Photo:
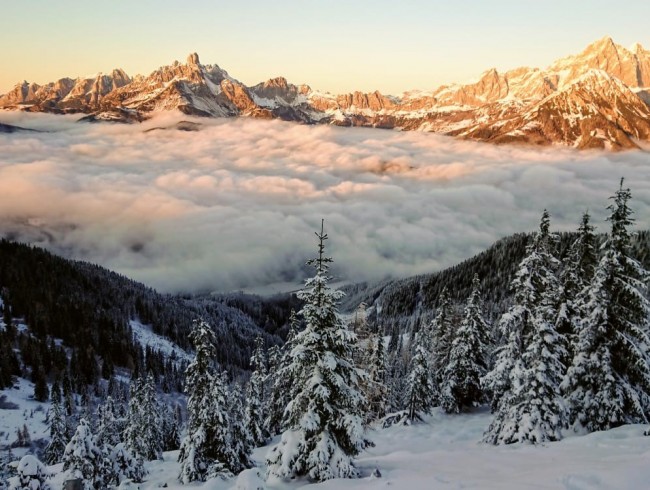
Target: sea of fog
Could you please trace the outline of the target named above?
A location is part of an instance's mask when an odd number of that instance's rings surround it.
[[[650,227],[650,154],[639,151],[622,153],[580,152],[559,147],[534,149],[473,143],[426,133],[306,125],[246,119],[194,119],[170,113],[136,125],[79,123],[76,117],[0,112],[0,122],[47,131],[0,134],[0,235],[36,244],[67,257],[94,262],[163,291],[233,290],[299,282],[309,273],[303,263],[317,252],[314,233],[324,217],[334,276],[345,281],[374,280],[436,271],[474,255],[505,235],[536,229],[544,207],[550,211],[554,230],[575,230],[583,211],[590,210],[600,231],[607,231],[607,205],[622,176],[632,190],[637,229]],[[181,119],[201,123],[201,131],[145,130],[172,126]]]

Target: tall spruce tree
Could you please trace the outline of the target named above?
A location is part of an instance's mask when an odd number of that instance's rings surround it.
[[[435,318],[428,327],[429,333],[431,340],[423,339],[424,346],[431,349],[432,367],[433,379],[438,393],[444,381],[445,371],[449,361],[449,357],[454,336],[453,312],[448,290],[444,287],[438,299],[438,306]]]
[[[268,375],[264,350],[264,342],[262,336],[256,338],[256,347],[250,360],[253,371],[247,387],[246,406],[246,412],[245,417],[247,429],[251,436],[255,446],[259,446],[265,444],[268,439],[268,434],[266,431],[264,421],[265,391],[265,380]]]
[[[235,459],[233,455],[231,444],[230,422],[228,413],[227,388],[224,375],[215,373],[216,340],[212,328],[205,321],[196,321],[190,336],[196,350],[195,358],[188,366],[186,372],[185,389],[188,396],[187,408],[188,412],[187,426],[187,434],[182,442],[179,455],[180,469],[179,479],[184,485],[193,481],[203,481],[214,476],[231,476]]]
[[[138,458],[147,461],[162,459],[162,420],[157,399],[156,389],[153,377],[150,373],[146,378],[139,378],[133,381],[131,387],[131,398],[129,402],[124,439],[125,446]]]
[[[584,212],[581,222],[577,232],[577,237],[569,249],[560,278],[559,302],[557,310],[556,330],[567,337],[571,357],[565,361],[568,365],[572,359],[573,349],[577,341],[577,335],[582,319],[586,316],[585,305],[585,293],[592,280],[598,259],[594,229],[590,222],[590,213]]]
[[[604,246],[604,253],[596,269],[594,277],[586,294],[585,317],[579,329],[575,355],[563,384],[563,389],[570,404],[571,420],[589,431],[605,430],[627,423],[647,423],[650,412],[650,341],[648,321],[650,306],[645,296],[650,275],[631,255],[631,235],[628,229],[634,222],[628,203],[632,194],[621,182],[619,189],[611,199],[610,214],[611,231]]]
[[[161,412],[162,420],[163,447],[163,451],[171,451],[179,449],[180,445],[180,422],[178,418],[177,410],[166,404],[162,408]]]
[[[241,397],[244,391],[239,384],[234,383],[229,391],[228,400],[229,402],[228,407],[229,425],[230,431],[231,461],[230,465],[231,471],[235,474],[254,466],[251,456],[252,449],[256,446],[247,423],[245,410],[243,401]]]
[[[486,375],[489,367],[490,328],[481,311],[480,282],[478,275],[474,275],[472,286],[472,291],[466,305],[463,320],[456,332],[450,351],[449,362],[446,368],[440,398],[442,408],[448,413],[458,413],[462,410],[480,405],[486,398],[480,382],[481,378]]]
[[[293,308],[290,313],[289,324],[289,330],[285,344],[281,348],[277,346],[272,346],[269,350],[269,368],[266,383],[269,388],[269,394],[267,398],[266,409],[267,416],[264,423],[265,429],[268,434],[272,436],[281,433],[285,428],[283,425],[285,410],[290,401],[293,397],[293,392],[296,387],[292,386],[289,379],[280,375],[291,363],[291,359],[289,355],[294,345],[294,340],[298,334],[300,322]]]
[[[116,446],[120,441],[120,425],[115,413],[115,404],[111,396],[108,396],[102,405],[98,406],[97,411],[97,422],[96,439],[98,444],[101,445]]]
[[[430,413],[437,395],[430,364],[430,354],[422,343],[424,336],[421,335],[416,337],[415,341],[414,354],[412,358],[406,384],[405,396],[407,421],[411,421],[420,420],[422,415]]]
[[[49,425],[50,441],[45,451],[45,462],[50,465],[59,463],[62,459],[68,439],[67,434],[67,426],[65,413],[62,404],[60,388],[58,382],[55,381],[52,387],[51,394],[52,403],[49,415]]]
[[[558,281],[556,275],[558,262],[551,252],[555,238],[549,231],[550,219],[546,209],[541,218],[540,229],[529,247],[513,282],[515,294],[514,304],[501,319],[500,326],[506,343],[499,351],[495,368],[484,378],[486,386],[494,393],[496,409],[494,418],[484,436],[484,441],[495,444],[522,442],[538,443],[561,439],[561,430],[566,423],[566,410],[560,394],[560,384],[566,367],[561,362],[565,355],[566,339],[555,330]]]
[[[388,392],[386,383],[387,381],[387,358],[383,337],[378,333],[369,336],[367,344],[364,365],[367,371],[367,376],[364,383],[364,392],[368,406],[366,418],[366,422],[380,419],[386,415],[388,402],[387,398]]]
[[[338,315],[337,306],[343,292],[330,290],[328,270],[332,259],[325,256],[325,242],[328,238],[321,227],[320,233],[316,233],[319,242],[317,258],[307,263],[316,268],[316,275],[306,281],[305,288],[297,295],[306,303],[301,311],[307,327],[293,339],[293,347],[288,354],[289,364],[281,369],[279,375],[295,388],[294,395],[285,412],[285,428],[280,443],[271,450],[267,457],[268,475],[279,478],[306,476],[315,481],[322,481],[334,478],[353,478],[359,474],[352,460],[365,446],[362,415],[363,397],[359,390],[359,374],[353,363],[356,336],[346,329]]]
[[[408,375],[410,359],[403,350],[400,342],[396,340],[394,350],[388,352],[386,384],[388,394],[387,399],[387,411],[392,412],[402,411],[405,405],[406,381]],[[391,337],[389,347],[393,340],[391,339],[402,336],[395,332]],[[430,352],[426,353],[430,356]]]

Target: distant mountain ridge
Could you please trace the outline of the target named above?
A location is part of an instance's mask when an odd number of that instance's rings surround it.
[[[0,97],[0,108],[38,112],[67,113],[87,113],[93,121],[141,121],[153,112],[177,110],[187,114],[208,117],[233,117],[242,116],[344,126],[362,126],[404,130],[429,131],[462,138],[497,143],[514,143],[544,145],[557,144],[581,149],[592,148],[616,150],[638,148],[650,139],[650,52],[637,43],[628,50],[606,37],[587,46],[581,53],[560,59],[545,69],[522,67],[502,73],[494,69],[486,70],[475,83],[446,85],[431,91],[414,91],[391,97],[377,91],[369,93],[356,92],[337,95],[317,91],[306,85],[293,85],[281,76],[253,86],[246,86],[217,65],[202,65],[196,53],[190,54],[184,64],[178,62],[159,68],[147,76],[130,77],[120,68],[92,78],[64,79],[43,85],[24,82]]]

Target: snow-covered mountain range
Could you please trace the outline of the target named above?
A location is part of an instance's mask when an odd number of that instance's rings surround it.
[[[580,148],[628,149],[642,147],[650,138],[650,52],[638,44],[628,49],[606,37],[589,45],[579,54],[562,58],[545,69],[522,67],[502,73],[493,68],[484,72],[476,82],[443,86],[430,91],[411,91],[398,96],[358,92],[336,95],[315,90],[306,85],[293,85],[281,76],[253,86],[246,86],[217,65],[202,65],[196,53],[190,54],[184,64],[178,62],[159,68],[149,75],[131,77],[119,69],[91,78],[63,79],[43,85],[24,82],[0,97],[0,108],[52,113],[87,113],[89,120],[141,121],[153,112],[176,110],[189,114],[210,117],[229,117],[244,116],[347,126],[365,126],[391,129],[430,131],[463,138],[497,143],[558,144]]]

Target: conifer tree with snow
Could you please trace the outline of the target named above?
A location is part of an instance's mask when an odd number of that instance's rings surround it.
[[[489,361],[490,328],[481,311],[480,282],[478,275],[474,275],[472,286],[472,291],[466,305],[463,320],[456,332],[453,340],[441,390],[440,399],[442,408],[448,413],[458,413],[462,410],[480,405],[486,398],[479,380],[488,373]]]
[[[105,445],[114,446],[120,442],[120,425],[115,414],[115,404],[111,396],[108,396],[102,405],[98,406],[97,411],[97,422],[96,437],[97,443],[101,446]]]
[[[0,451],[0,490],[6,490],[9,484],[8,481],[10,477],[15,476],[13,473],[12,468],[8,465],[14,461],[13,455],[11,451],[11,447],[9,447],[7,451]]]
[[[650,341],[648,320],[650,313],[650,306],[646,297],[650,275],[636,259],[631,256],[631,235],[628,229],[634,222],[629,204],[631,193],[622,180],[609,206],[611,230],[603,249],[603,253],[586,294],[585,310],[587,314],[580,326],[574,357],[563,384],[571,412],[571,421],[590,431],[605,430],[629,423],[647,423],[650,415]]]
[[[180,422],[178,419],[178,411],[165,404],[161,411],[162,423],[163,444],[162,451],[171,451],[179,449],[180,445]]]
[[[448,362],[454,335],[453,314],[451,302],[447,288],[444,287],[438,299],[438,306],[435,318],[427,328],[426,334],[431,335],[431,341],[426,337],[422,339],[424,348],[431,350],[433,380],[438,390],[442,385],[444,380],[445,372]]]
[[[577,237],[569,249],[560,278],[559,303],[557,309],[556,330],[570,339],[568,346],[571,352],[577,340],[580,323],[587,313],[585,309],[585,295],[587,288],[591,283],[598,260],[598,255],[596,247],[596,237],[594,233],[594,227],[590,224],[590,214],[585,211],[577,232]],[[570,358],[564,361],[568,364],[573,360]]]
[[[268,348],[268,361],[269,367],[265,384],[268,390],[268,395],[265,406],[265,410],[266,416],[264,422],[264,428],[269,435],[273,436],[281,432],[281,425],[285,407],[289,402],[284,400],[287,391],[284,388],[285,379],[277,377],[283,362],[283,348],[275,345]]]
[[[131,398],[129,402],[124,439],[125,446],[138,458],[147,461],[162,459],[162,419],[160,414],[155,385],[151,372],[145,379],[139,378],[132,382],[131,391]]]
[[[16,476],[8,479],[8,490],[49,490],[52,488],[48,481],[51,476],[52,476],[44,464],[39,461],[34,455],[26,455],[21,459],[16,468],[17,472]]]
[[[430,413],[437,395],[429,359],[430,354],[422,343],[424,336],[417,336],[415,340],[414,354],[411,360],[410,368],[406,384],[406,411],[407,421],[413,421],[420,420],[422,415]]]
[[[187,434],[182,442],[179,455],[180,469],[179,479],[184,485],[193,481],[204,481],[209,478],[218,476],[227,477],[232,475],[235,459],[231,444],[230,420],[228,413],[228,394],[224,375],[215,373],[216,340],[212,328],[205,321],[196,321],[190,336],[196,350],[195,358],[186,369],[185,389],[188,396],[187,409],[188,413],[187,426]]]
[[[58,383],[56,382],[52,385],[51,396],[52,403],[49,414],[49,427],[50,441],[45,451],[45,462],[50,465],[58,463],[62,460],[66,445],[68,441],[67,434],[67,426],[65,414],[61,398],[61,392]]]
[[[296,387],[291,385],[291,380],[285,376],[279,374],[286,370],[291,363],[290,353],[293,348],[295,339],[299,330],[299,320],[293,308],[290,313],[289,324],[289,330],[285,344],[281,348],[274,346],[269,349],[269,368],[267,378],[267,384],[270,392],[266,406],[267,415],[264,424],[267,433],[272,436],[281,433],[285,428],[283,424],[285,414],[285,410],[293,396],[293,392]]]
[[[368,406],[366,418],[366,422],[379,419],[385,416],[387,411],[387,368],[386,364],[387,360],[385,347],[383,337],[378,333],[369,337],[366,350],[366,358],[363,366],[367,369],[367,375],[364,385],[364,391]]]
[[[264,350],[264,342],[262,336],[256,338],[256,347],[250,360],[253,371],[247,387],[246,406],[246,412],[245,417],[247,429],[251,436],[255,446],[259,446],[265,444],[268,439],[268,434],[266,431],[264,422],[265,390],[265,381],[268,375]]]
[[[232,460],[230,464],[230,468],[233,473],[237,474],[245,469],[252,468],[254,465],[251,458],[252,449],[256,446],[247,422],[245,410],[241,395],[244,390],[236,382],[229,391],[228,400],[228,410],[230,434],[229,434],[232,456]]]
[[[72,438],[66,447],[63,457],[63,468],[71,478],[78,478],[82,480],[85,489],[99,489],[107,487],[110,476],[110,470],[109,465],[101,448],[97,446],[89,424],[86,420],[82,418]]]
[[[405,405],[406,382],[409,370],[409,366],[410,358],[407,357],[401,346],[401,342],[396,340],[394,344],[394,350],[388,354],[387,367],[387,375],[386,386],[388,394],[387,399],[387,411],[392,412],[397,412],[403,410]],[[392,340],[402,336],[395,332],[391,337],[389,345],[394,342]],[[430,359],[430,351],[427,350],[428,359]]]
[[[545,209],[540,224],[540,230],[534,238],[513,282],[515,295],[514,304],[501,319],[500,326],[506,344],[499,350],[495,368],[485,377],[486,384],[496,396],[496,412],[483,440],[493,444],[522,442],[539,443],[562,439],[561,429],[566,425],[566,409],[560,393],[560,385],[566,368],[562,362],[566,355],[566,339],[555,330],[558,282],[555,271],[558,267],[558,260],[552,255],[552,247],[555,237],[549,232],[550,218]]]
[[[147,473],[144,467],[141,459],[135,457],[130,450],[125,447],[123,443],[119,443],[114,446],[105,446],[105,456],[107,457],[109,468],[108,467],[109,477],[108,481],[112,484],[117,485],[126,480],[136,483],[142,482]]]
[[[318,240],[318,257],[308,263],[316,268],[316,275],[306,281],[305,287],[298,295],[305,303],[301,312],[306,324],[305,329],[297,334],[293,342],[293,347],[288,354],[289,363],[279,373],[295,390],[285,412],[284,430],[280,443],[269,451],[267,458],[268,475],[277,478],[289,478],[305,476],[314,481],[322,481],[334,478],[355,478],[359,474],[352,460],[365,446],[362,412],[364,400],[359,388],[359,373],[353,362],[356,339],[354,334],[346,329],[338,315],[338,302],[343,293],[330,288],[328,270],[332,259],[325,256],[325,242],[328,238],[321,227],[320,233],[316,233]]]

